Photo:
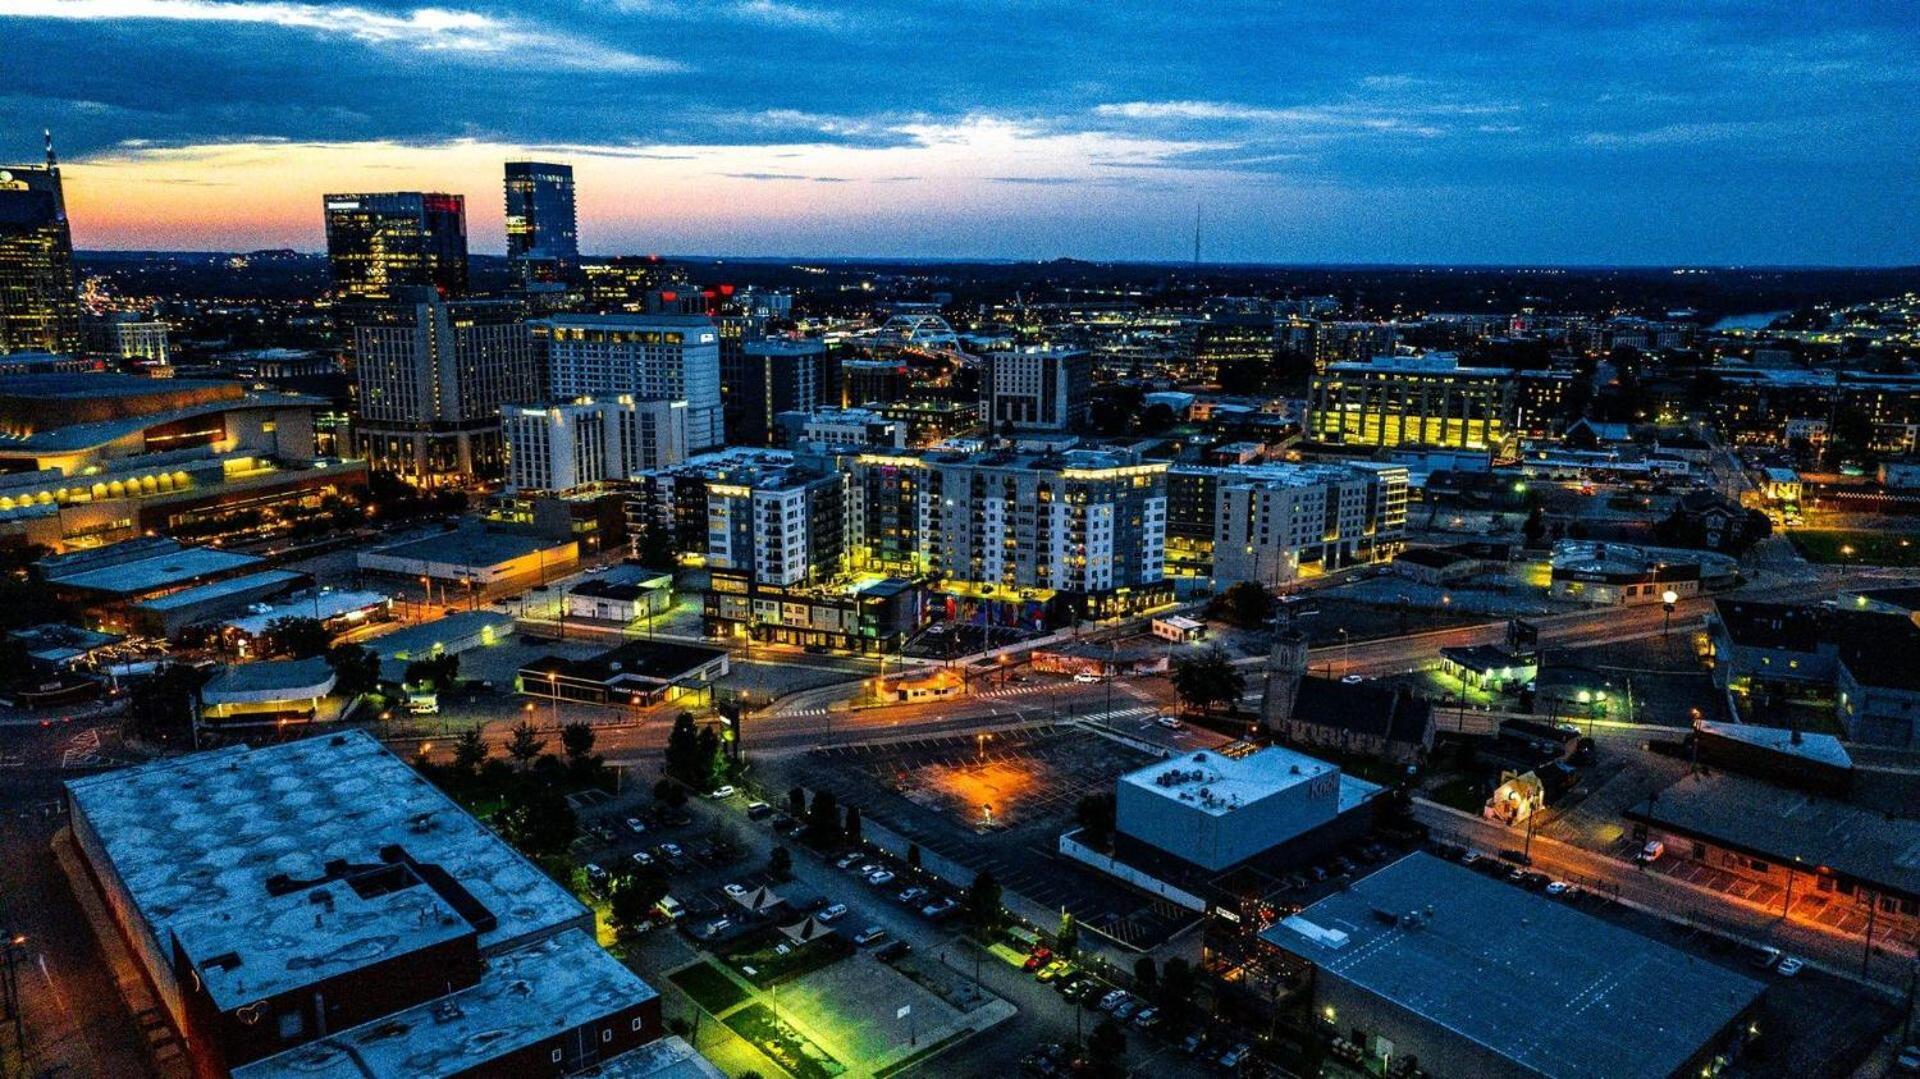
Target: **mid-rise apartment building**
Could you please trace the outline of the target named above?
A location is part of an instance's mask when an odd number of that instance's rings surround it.
[[[508,491],[568,491],[607,481],[623,481],[640,472],[670,467],[686,460],[686,401],[637,400],[624,394],[610,399],[581,398],[574,401],[539,405],[508,405],[500,411],[506,450],[506,484]]]
[[[544,344],[550,391],[556,398],[631,396],[637,400],[685,400],[687,444],[693,454],[723,445],[726,441],[721,398],[719,336],[713,321],[702,315],[666,314],[614,314],[610,315],[558,315],[534,324]]]

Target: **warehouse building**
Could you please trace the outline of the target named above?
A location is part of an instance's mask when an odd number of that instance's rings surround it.
[[[1536,894],[1424,853],[1414,852],[1262,931],[1278,962],[1303,977],[1312,1014],[1375,1068],[1405,1067],[1409,1057],[1427,1074],[1446,1076],[1621,1079],[1712,1075],[1757,1033],[1764,986],[1752,979]]]

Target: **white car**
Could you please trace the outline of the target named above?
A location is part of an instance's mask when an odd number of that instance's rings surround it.
[[[1342,677],[1341,682],[1347,685],[1354,685],[1362,683],[1366,680],[1362,675],[1356,674],[1349,674]]]
[[[1074,675],[1072,680],[1076,683],[1085,684],[1096,684],[1102,681],[1100,676],[1089,673],[1082,672]]]
[[[727,895],[736,899],[749,894],[749,889],[737,883],[727,883],[722,889]]]
[[[1554,897],[1564,896],[1573,891],[1573,887],[1570,883],[1563,881],[1552,881],[1545,887],[1545,894]]]
[[[866,878],[869,884],[875,886],[883,886],[891,882],[895,879],[895,875],[889,871],[883,869],[877,871]]]
[[[1775,969],[1778,974],[1783,977],[1792,977],[1798,974],[1805,965],[1804,960],[1793,956],[1785,956],[1779,962]]]
[[[1183,723],[1178,719],[1172,716],[1163,715],[1156,718],[1155,723],[1164,729],[1177,731],[1183,729]]]
[[[1648,864],[1658,860],[1665,852],[1664,842],[1657,840],[1648,840],[1636,857],[1636,861],[1642,864]]]
[[[817,921],[825,923],[834,921],[848,913],[848,908],[845,904],[835,903],[822,910],[815,916]]]
[[[625,825],[633,835],[643,835],[646,831],[645,825],[638,818],[626,818]]]
[[[708,793],[707,797],[714,800],[722,800],[732,796],[736,793],[736,788],[730,785],[723,785]]]

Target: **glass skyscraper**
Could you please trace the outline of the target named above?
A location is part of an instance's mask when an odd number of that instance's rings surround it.
[[[468,275],[464,196],[444,193],[398,192],[374,194],[327,194],[324,198],[328,255],[336,296],[346,300],[386,300],[409,286],[432,286],[446,296],[459,296],[467,290]]]
[[[49,136],[45,166],[0,167],[0,354],[29,351],[76,354],[80,347],[80,323],[76,273],[60,173]]]
[[[536,162],[508,162],[505,166],[505,225],[510,278],[516,288],[531,289],[569,284],[578,276],[579,258],[573,171],[570,165]]]

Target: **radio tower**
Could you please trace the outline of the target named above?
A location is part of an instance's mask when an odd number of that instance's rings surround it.
[[[1193,244],[1193,267],[1197,270],[1201,261],[1201,204],[1196,202]]]

